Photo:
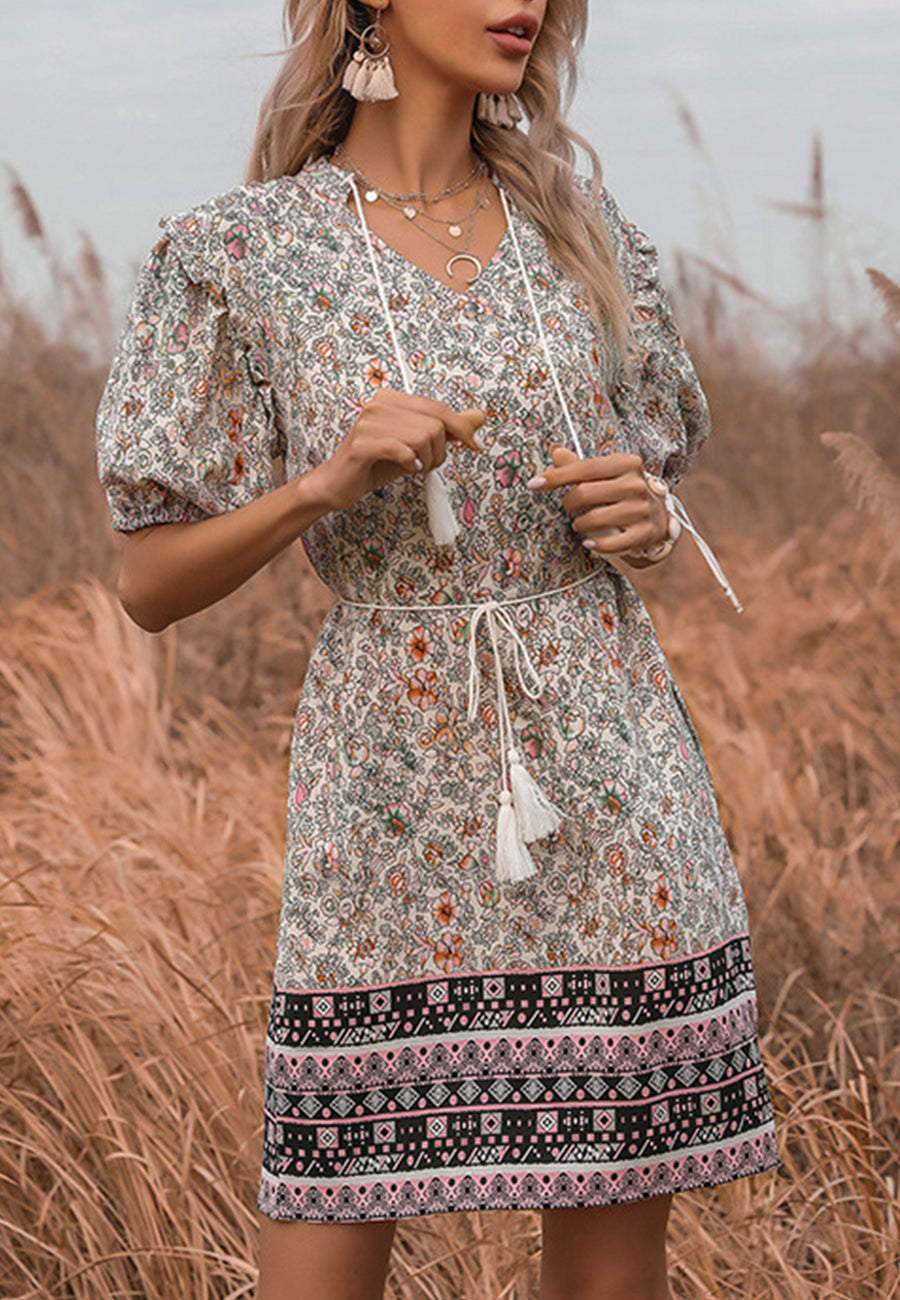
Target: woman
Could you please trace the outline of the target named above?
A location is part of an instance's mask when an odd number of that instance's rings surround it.
[[[657,279],[655,250],[601,188],[573,173],[573,133],[560,118],[560,85],[584,36],[588,0],[288,0],[291,49],[262,113],[249,184],[168,222],[144,269],[99,415],[101,473],[124,544],[120,599],[139,625],[155,631],[224,597],[298,538],[338,600],[321,627],[303,686],[292,751],[284,893],[267,1048],[260,1300],[381,1296],[397,1218],[466,1207],[543,1209],[542,1299],[668,1296],[664,1232],[673,1193],[773,1168],[779,1160],[758,1043],[746,910],[698,741],[639,598],[612,561],[658,563],[679,532],[671,491],[707,433],[706,405]]]

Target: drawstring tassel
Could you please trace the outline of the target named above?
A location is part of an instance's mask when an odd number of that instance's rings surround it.
[[[436,545],[453,545],[459,533],[459,525],[452,511],[448,488],[439,467],[426,473],[424,477],[424,490],[430,530]],[[393,345],[405,392],[411,396],[413,392],[412,377],[401,350],[393,316],[379,269],[356,178],[351,174],[349,180],[366,243],[373,275]],[[361,88],[360,77],[366,77],[365,87],[371,92],[372,59],[361,60],[358,65],[361,71],[352,71],[358,56],[354,57],[344,77],[349,79],[351,93],[357,96]],[[380,86],[380,94],[388,82],[384,81]]]
[[[459,532],[459,526],[452,510],[447,485],[439,468],[427,472],[424,479],[425,495],[430,527],[433,538],[437,545],[453,545]]]
[[[520,835],[523,842],[530,842],[543,839],[557,829],[564,819],[562,812],[548,798],[522,763],[519,753],[514,747],[508,751],[509,773],[512,790],[512,799]]]
[[[515,882],[522,881],[536,874],[537,869],[533,859],[521,837],[510,791],[505,789],[500,792],[500,805],[498,815],[496,837],[497,841],[495,874],[498,882]]]

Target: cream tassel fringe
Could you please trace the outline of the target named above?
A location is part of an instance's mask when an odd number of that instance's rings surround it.
[[[483,121],[508,129],[514,128],[518,122],[522,120],[522,112],[512,95],[500,95],[485,93],[481,93],[478,100],[477,115]]]
[[[425,495],[430,527],[436,545],[453,545],[459,532],[459,525],[451,507],[449,494],[446,482],[439,468],[427,472],[424,481]]]
[[[387,57],[377,60],[368,57],[359,49],[347,65],[342,82],[342,87],[357,100],[363,102],[378,102],[398,97],[391,66]]]
[[[363,75],[362,60],[363,56],[360,50],[347,62],[342,82],[343,89],[357,98],[357,87]]]
[[[371,73],[367,90],[367,102],[385,101],[398,97],[398,92],[396,87],[390,62],[387,57],[377,61]]]
[[[523,881],[536,873],[537,869],[533,859],[521,838],[515,811],[512,804],[512,796],[507,789],[500,792],[500,806],[498,815],[496,836],[497,841],[495,873],[497,881],[502,883]]]
[[[542,839],[556,830],[564,819],[563,813],[547,797],[521,762],[520,755],[514,747],[508,751],[513,804],[521,840],[526,843]]]

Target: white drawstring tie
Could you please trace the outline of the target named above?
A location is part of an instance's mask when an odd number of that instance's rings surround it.
[[[669,491],[666,500],[668,511],[693,538],[700,552],[722,589],[738,613],[743,613],[743,608],[711,548],[693,524],[684,505]]]
[[[434,616],[461,610],[471,611],[467,627],[469,664],[467,698],[467,717],[470,724],[476,720],[480,699],[480,677],[477,653],[479,628],[483,619],[487,627],[494,659],[501,772],[496,844],[495,875],[499,882],[525,880],[536,872],[536,864],[525,846],[554,832],[564,820],[564,814],[547,797],[524,766],[515,743],[507,700],[500,643],[503,633],[512,641],[514,673],[523,694],[536,702],[542,695],[542,683],[524,642],[507,607],[530,602],[576,589],[597,579],[603,571],[599,566],[570,583],[526,595],[478,602],[450,603],[438,606],[428,603],[370,603],[339,597],[341,605],[370,612],[393,611],[410,616],[424,612]]]
[[[476,720],[480,696],[480,679],[477,660],[477,632],[482,619],[486,622],[493,652],[497,693],[497,712],[501,767],[501,786],[497,828],[496,876],[499,881],[517,881],[526,879],[537,872],[535,864],[525,844],[544,838],[557,829],[563,820],[563,814],[546,796],[526,769],[514,744],[514,735],[508,707],[499,636],[502,630],[512,639],[514,668],[520,688],[529,699],[538,700],[542,693],[542,683],[513,620],[498,602],[490,600],[480,605],[470,619],[468,630],[469,665],[467,717],[470,724]]]
[[[426,504],[432,537],[437,545],[453,545],[459,533],[460,526],[452,510],[448,488],[440,466],[425,473],[424,483]],[[373,273],[383,312],[386,319],[405,390],[408,395],[413,395],[414,390],[410,373],[400,346],[395,324],[378,266],[358,187],[354,177],[350,172],[349,181],[354,197],[364,234]]]
[[[553,358],[543,325],[504,188],[498,184],[497,188],[529,304],[558,401],[576,453],[583,460],[585,455]],[[453,512],[448,487],[441,466],[425,473],[424,487],[430,529],[436,545],[453,545],[460,532],[459,522]],[[348,179],[355,200],[382,309],[386,320],[405,390],[411,396],[414,391],[412,381],[399,341],[396,327],[382,279],[358,187],[353,174],[349,172]],[[706,562],[737,612],[742,612],[742,608],[711,548],[692,523],[683,505],[670,492],[666,502],[671,512],[692,536]]]
[[[536,324],[553,385],[575,449],[580,458],[585,458],[574,422],[554,363],[550,346],[543,328],[533,291],[504,190],[498,186],[501,200],[532,314]],[[691,535],[708,565],[737,612],[743,612],[743,608],[730,585],[711,548],[693,524],[683,505],[669,489],[666,498],[667,509]]]

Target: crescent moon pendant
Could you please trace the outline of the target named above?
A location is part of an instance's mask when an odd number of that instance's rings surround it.
[[[455,264],[463,262],[469,262],[474,269],[474,273],[466,282],[468,286],[473,283],[483,271],[483,264],[476,256],[469,253],[460,253],[450,258],[446,265],[447,275],[453,279]]]

